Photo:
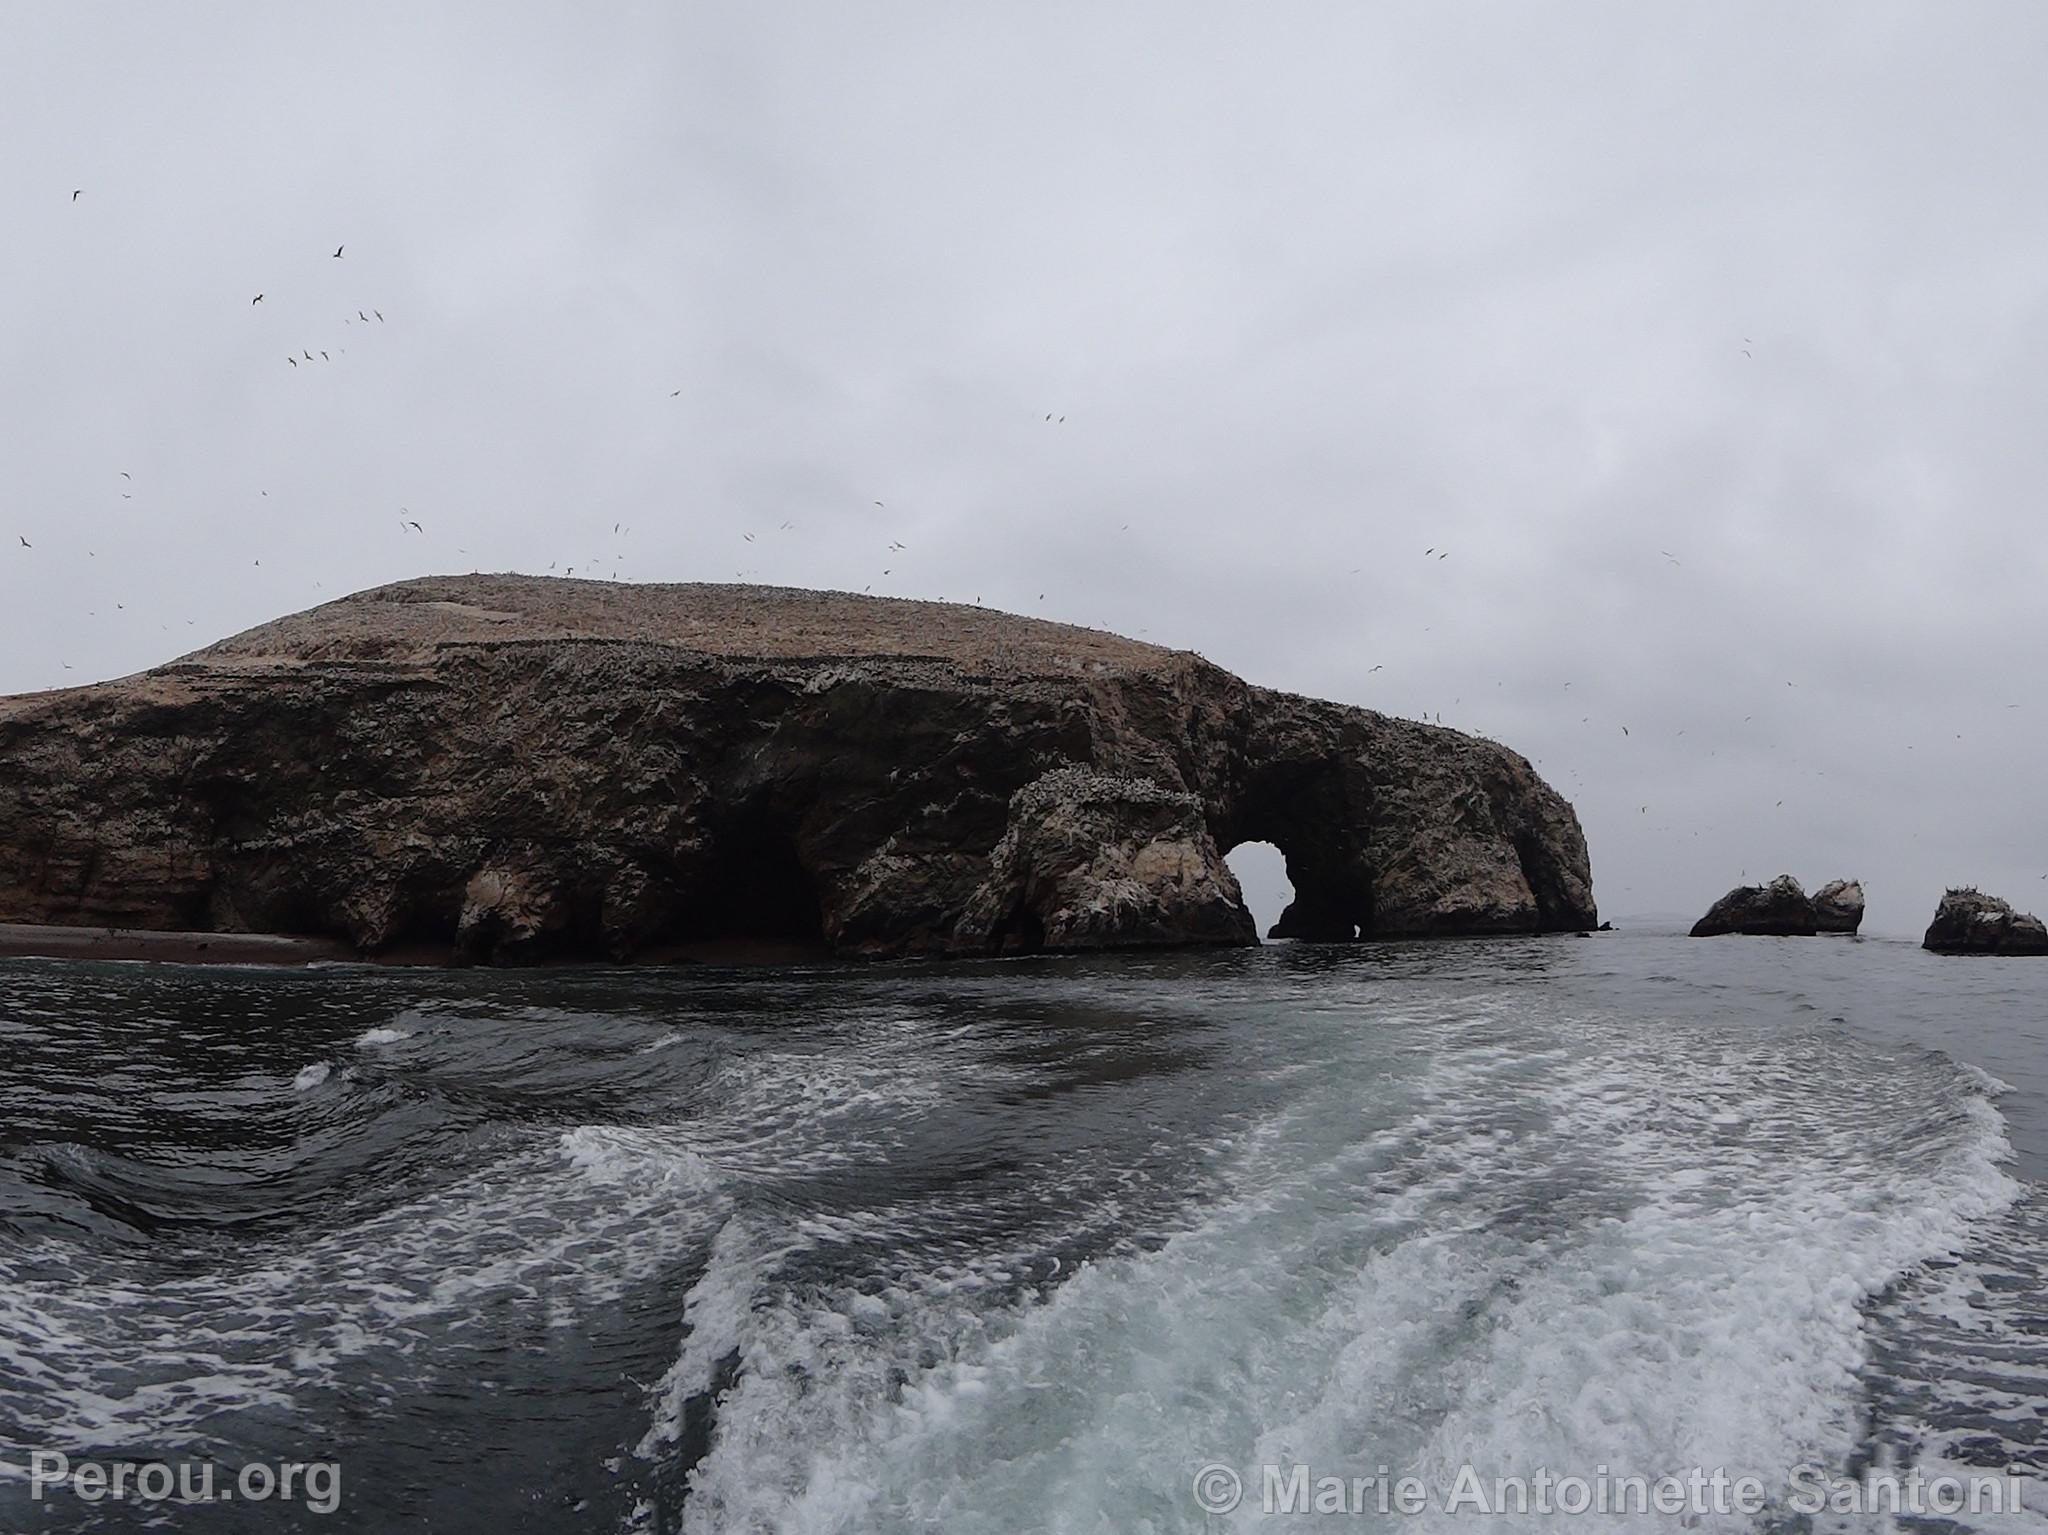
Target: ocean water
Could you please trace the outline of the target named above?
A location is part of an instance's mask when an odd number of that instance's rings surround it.
[[[1567,938],[775,971],[303,972],[12,961],[0,972],[0,1529],[1144,1533],[1276,1529],[2048,1529],[2048,1198],[2048,962],[1942,958],[1877,940],[1712,940],[1620,933]],[[1696,1468],[1760,1480],[1763,1509],[1551,1513],[1453,1505],[1460,1478],[1682,1476]],[[1926,1515],[1803,1507],[1799,1491],[1914,1473],[1997,1480],[2022,1506]],[[239,1500],[109,1499],[32,1481],[35,1455],[212,1469]],[[336,1468],[317,1498],[251,1494],[236,1476],[289,1461]],[[1345,1484],[1342,1512],[1301,1512],[1285,1495],[1293,1471]],[[1409,1475],[1426,1506],[1382,1511],[1383,1490]]]

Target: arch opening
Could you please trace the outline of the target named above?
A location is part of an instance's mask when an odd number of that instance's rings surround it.
[[[1262,942],[1270,941],[1272,929],[1295,901],[1295,888],[1289,876],[1286,856],[1274,843],[1247,839],[1226,852],[1225,861],[1238,881],[1245,904],[1251,914]]]

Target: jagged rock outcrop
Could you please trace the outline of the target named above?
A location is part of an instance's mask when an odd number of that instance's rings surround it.
[[[1063,768],[1038,778],[1013,795],[1005,834],[990,857],[989,873],[970,899],[955,935],[970,948],[990,952],[1101,948],[1143,944],[1256,942],[1255,928],[1205,822],[1199,797],[1163,789],[1148,779],[1115,779],[1080,768]]]
[[[2007,901],[1969,888],[1952,888],[1944,894],[1923,940],[1923,947],[1931,951],[1959,954],[2048,955],[2048,928],[2037,915],[2017,913]]]
[[[1856,934],[1865,913],[1865,896],[1859,881],[1837,879],[1827,883],[1814,893],[1811,899],[1817,930],[1822,933]]]
[[[1284,852],[1298,899],[1281,925],[1316,938],[1569,930],[1596,924],[1584,839],[1571,808],[1513,751],[1458,732],[1254,687],[1196,657],[1093,631],[967,607],[757,587],[629,586],[510,575],[400,582],[265,625],[156,670],[101,685],[0,700],[0,922],[331,935],[370,953],[402,948],[484,960],[668,956],[691,944],[761,939],[862,956],[1249,942],[1256,936],[1223,854],[1242,841],[1271,841]]]
[[[1732,934],[1794,936],[1811,936],[1818,931],[1814,907],[1797,880],[1786,874],[1763,886],[1738,886],[1718,900],[1690,931],[1693,938]]]

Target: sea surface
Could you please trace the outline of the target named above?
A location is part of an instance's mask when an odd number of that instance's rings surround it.
[[[1585,937],[786,970],[300,971],[23,961],[0,962],[0,1529],[1145,1533],[1272,1529],[2048,1529],[2048,961],[1942,958],[1887,940],[1690,939],[1625,932]],[[1530,1514],[1445,1505],[1459,1478],[1676,1476],[1717,1467],[1768,1485],[1761,1512]],[[1923,1517],[1795,1507],[1793,1480],[1918,1472],[2010,1484],[2022,1510]],[[31,1482],[34,1455],[212,1469],[239,1501],[114,1500]],[[1341,1513],[1281,1512],[1265,1495],[1296,1468],[1369,1487]],[[326,1499],[256,1495],[282,1462],[334,1468]],[[1375,1488],[1410,1475],[1429,1506],[1381,1513]]]

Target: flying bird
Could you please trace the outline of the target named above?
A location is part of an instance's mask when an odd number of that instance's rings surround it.
[[[251,299],[252,306],[263,301],[264,294],[260,292]]]
[[[332,259],[341,259],[345,246],[338,245],[336,250],[333,254]]]
[[[295,358],[288,355],[287,361],[293,366],[298,367],[298,359]]]
[[[71,200],[75,203],[81,195],[82,189],[75,189],[71,195]]]
[[[33,547],[24,536],[17,535],[21,547],[28,549]]]
[[[357,318],[368,324],[369,316],[365,314],[359,309],[357,313]]]
[[[1628,728],[1624,725],[1621,728],[1623,735],[1628,737],[1629,733]]]
[[[1383,669],[1383,664],[1377,664],[1368,670],[1370,672],[1376,672]]]
[[[373,309],[372,311],[379,323],[384,323],[384,318],[381,314],[381,311]]]

